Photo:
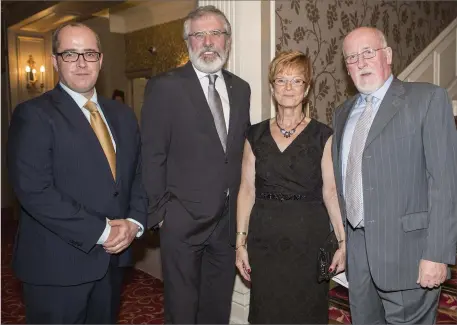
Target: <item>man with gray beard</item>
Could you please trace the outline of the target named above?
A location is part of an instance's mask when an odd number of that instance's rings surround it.
[[[224,14],[213,6],[203,6],[189,13],[184,23],[184,39],[188,48],[190,60],[187,64],[151,79],[146,87],[144,104],[142,110],[142,144],[144,183],[149,199],[149,227],[160,228],[161,251],[165,292],[165,323],[193,324],[198,323],[228,323],[235,275],[235,238],[236,202],[241,176],[241,163],[245,132],[249,126],[250,87],[246,82],[222,68],[227,61],[231,44],[231,26]]]

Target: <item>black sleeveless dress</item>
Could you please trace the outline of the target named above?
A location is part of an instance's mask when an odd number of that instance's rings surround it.
[[[307,126],[283,152],[279,150],[270,132],[270,121],[266,120],[249,128],[247,137],[256,159],[255,163],[256,173],[255,180],[256,198],[250,219],[248,242],[248,251],[251,268],[251,292],[249,322],[254,324],[264,323],[287,324],[297,323],[306,324],[328,323],[328,283],[317,284],[317,258],[319,246],[323,244],[330,230],[330,221],[322,199],[322,184],[321,161],[325,144],[332,133],[331,128],[313,119]]]

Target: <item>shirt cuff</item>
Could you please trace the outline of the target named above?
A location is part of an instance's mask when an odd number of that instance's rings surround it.
[[[141,236],[144,232],[144,228],[142,224],[135,220],[131,218],[129,218],[125,219],[134,223],[139,227],[138,231],[136,235],[137,238],[141,237]]]
[[[110,233],[111,227],[109,223],[109,220],[110,219],[106,218],[106,226],[102,234],[97,242],[98,245],[103,245],[106,241],[108,238]]]

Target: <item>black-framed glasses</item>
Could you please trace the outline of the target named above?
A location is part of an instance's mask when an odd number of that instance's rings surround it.
[[[370,48],[363,51],[357,54],[352,54],[345,57],[345,62],[348,64],[354,64],[358,62],[359,60],[359,56],[361,56],[365,59],[370,59],[376,56],[376,52],[387,48],[387,45],[386,47],[375,49]]]
[[[78,61],[80,56],[83,56],[84,60],[88,62],[95,62],[99,61],[101,57],[101,52],[89,51],[81,53],[80,53],[72,51],[66,51],[58,53],[54,55],[61,56],[62,60],[66,62],[74,62]]]
[[[211,36],[209,37],[219,38],[223,35],[230,35],[227,31],[215,30],[212,30],[208,31],[202,31],[191,33],[190,33],[186,36],[190,37],[194,37],[195,39],[200,41],[204,39],[206,35]]]
[[[297,88],[302,86],[306,83],[305,80],[304,80],[300,78],[275,78],[274,81],[275,85],[283,87],[287,85],[287,83],[290,83],[292,87]]]

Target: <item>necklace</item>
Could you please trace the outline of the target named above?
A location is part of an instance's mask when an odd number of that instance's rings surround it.
[[[276,119],[276,123],[278,127],[279,128],[281,133],[285,138],[289,138],[296,132],[296,128],[302,123],[305,118],[305,114],[302,119],[300,121],[295,127],[288,131],[282,128],[279,124],[277,118]]]

